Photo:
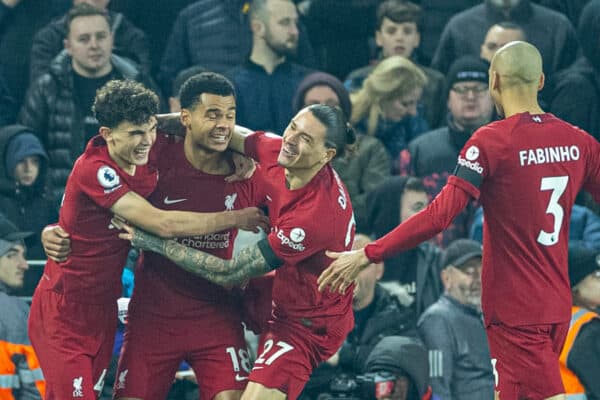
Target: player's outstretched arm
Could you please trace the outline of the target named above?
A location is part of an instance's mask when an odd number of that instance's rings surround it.
[[[234,258],[230,260],[225,260],[192,248],[180,244],[173,240],[162,239],[137,228],[121,225],[126,233],[119,234],[121,238],[130,240],[134,247],[144,250],[153,251],[166,257],[187,271],[200,276],[216,284],[229,287],[241,284],[249,278],[262,275],[270,271],[274,268],[265,258],[258,244],[246,247]]]
[[[326,255],[334,260],[332,264],[322,272],[318,279],[319,289],[322,292],[328,285],[331,291],[338,291],[343,294],[348,287],[354,282],[358,275],[370,262],[365,253],[363,248],[344,252],[337,252],[327,251]]]
[[[123,196],[111,207],[111,211],[118,216],[143,229],[165,238],[185,236],[194,236],[217,232],[228,229],[233,228],[258,232],[258,226],[268,231],[268,219],[259,208],[253,207],[237,210],[209,213],[202,213],[182,211],[165,211],[152,206],[147,200],[134,192],[130,191]]]

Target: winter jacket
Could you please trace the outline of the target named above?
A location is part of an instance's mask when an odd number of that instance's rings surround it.
[[[26,99],[19,116],[20,123],[33,129],[42,142],[49,156],[49,165],[48,176],[49,194],[51,199],[60,199],[73,164],[77,157],[82,154],[86,144],[86,136],[92,133],[83,132],[84,124],[83,116],[79,114],[74,100],[73,87],[73,73],[70,56],[62,51],[53,61],[48,72],[39,77],[37,81],[29,88]],[[153,88],[153,83],[131,62],[113,54],[111,60],[113,67],[113,73],[122,79],[129,79],[142,82],[149,88]]]
[[[11,94],[4,77],[2,72],[0,69],[0,127],[11,124],[15,122],[17,113],[18,111],[16,103]]]
[[[183,70],[194,65],[198,65],[214,72],[223,73],[240,64],[249,56],[252,46],[252,34],[250,27],[248,9],[245,0],[198,0],[181,11],[176,20],[163,56],[160,68],[159,80],[165,95],[170,95],[172,83],[178,73]],[[316,63],[312,48],[302,25],[299,24],[300,34],[296,59],[299,63],[313,67]]]
[[[447,295],[443,295],[440,299],[426,310],[418,321],[418,329],[421,338],[429,350],[429,358],[431,363],[430,376],[433,392],[443,400],[477,400],[494,399],[494,380],[486,334],[481,313],[471,307],[461,304]]]
[[[109,11],[109,16],[113,38],[113,53],[133,61],[140,66],[146,71],[150,71],[150,60],[149,45],[145,33],[140,30],[127,20],[123,14],[115,12]],[[63,50],[64,46],[63,42],[67,34],[66,25],[66,15],[53,21],[45,27],[38,31],[33,40],[31,51],[30,72],[30,81],[33,82],[40,76],[48,71],[53,59]]]
[[[36,233],[25,239],[28,259],[33,259],[37,260],[46,258],[40,239],[40,233],[45,226],[58,220],[58,203],[50,200],[47,195],[45,185],[45,180],[47,173],[47,158],[40,156],[40,170],[38,178],[32,186],[24,187],[16,184],[11,171],[5,170],[6,148],[11,139],[24,132],[32,132],[29,128],[19,125],[11,125],[0,129],[0,177],[0,211],[21,230]]]
[[[518,6],[512,10],[509,19],[523,28],[528,41],[538,48],[542,56],[544,73],[549,77],[558,70],[568,67],[575,59],[578,49],[578,45],[575,31],[569,20],[562,14],[536,4],[532,4],[530,0],[521,0]],[[443,73],[447,72],[452,62],[463,55],[472,55],[479,56],[481,45],[489,28],[493,25],[507,19],[501,12],[487,0],[483,4],[477,5],[454,16],[445,27],[432,61],[432,66]]]
[[[39,363],[34,355],[28,336],[28,324],[29,306],[21,299],[9,294],[9,289],[4,283],[0,281],[0,325],[0,351],[3,355],[8,351],[11,355],[9,361],[0,356],[0,376],[0,382],[6,376],[6,381],[11,383],[15,393],[14,400],[41,400],[40,390],[44,388],[42,371],[39,367]],[[4,373],[8,368],[15,369],[14,380]],[[10,365],[3,365],[7,362],[14,362],[14,367]],[[38,366],[31,369],[30,365]],[[16,352],[15,348],[22,348]],[[40,389],[36,384],[38,380]],[[12,397],[3,397],[3,399]]]

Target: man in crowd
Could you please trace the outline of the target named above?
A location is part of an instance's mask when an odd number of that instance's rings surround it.
[[[481,46],[480,57],[490,63],[494,54],[499,49],[509,42],[518,40],[522,41],[526,40],[525,34],[521,27],[515,23],[504,21],[493,25],[489,29]]]
[[[38,360],[29,342],[27,326],[27,319],[29,312],[29,307],[25,301],[12,295],[11,292],[18,290],[23,286],[25,272],[29,269],[25,258],[26,248],[23,240],[32,235],[32,232],[22,232],[12,223],[0,215],[0,307],[1,311],[0,317],[0,398],[10,400],[39,400],[45,394],[45,384]]]
[[[75,5],[68,13],[66,19],[67,32],[64,44],[66,51],[53,61],[48,72],[43,74],[31,84],[19,117],[20,123],[33,129],[44,145],[49,155],[49,185],[50,195],[58,201],[62,195],[64,187],[75,160],[83,151],[88,140],[98,132],[99,124],[91,109],[97,89],[112,79],[128,79],[142,82],[148,87],[152,87],[150,80],[131,62],[112,53],[113,47],[113,38],[107,13],[86,3]]]
[[[445,251],[441,275],[445,290],[441,298],[426,310],[419,320],[418,325],[419,334],[429,351],[429,357],[431,365],[430,376],[433,392],[443,400],[456,399],[472,400],[493,399],[494,379],[486,336],[481,314],[481,265],[482,251],[480,243],[467,239],[458,239],[450,244]]]
[[[527,398],[559,400],[565,398],[558,358],[567,334],[571,303],[571,291],[568,279],[567,257],[568,233],[565,222],[569,220],[572,206],[581,188],[589,191],[596,201],[600,203],[600,145],[592,136],[543,111],[538,103],[538,92],[544,85],[541,54],[533,45],[525,42],[510,42],[494,55],[490,68],[490,91],[498,112],[505,119],[479,129],[467,142],[460,154],[455,174],[433,202],[425,209],[382,238],[360,250],[348,254],[328,253],[338,259],[319,278],[320,287],[344,291],[362,268],[370,262],[381,260],[431,237],[446,227],[471,200],[479,198],[485,210],[482,282],[482,306],[496,383],[496,396],[504,400]]]

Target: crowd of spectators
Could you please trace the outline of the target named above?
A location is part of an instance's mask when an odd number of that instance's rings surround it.
[[[289,119],[305,106],[317,103],[339,106],[358,133],[356,144],[332,163],[346,185],[352,201],[361,244],[382,236],[428,204],[439,192],[452,173],[460,150],[475,130],[497,118],[488,89],[488,67],[495,50],[513,40],[527,40],[541,51],[547,84],[539,97],[546,110],[600,138],[600,0],[206,0],[148,1],[137,0],[0,0],[0,211],[11,231],[33,232],[20,238],[18,244],[27,249],[27,260],[45,259],[39,237],[44,226],[56,222],[65,184],[74,162],[99,128],[91,109],[96,90],[112,79],[136,79],[160,95],[162,111],[179,112],[179,89],[188,78],[204,70],[223,74],[236,86],[237,124],[282,135]],[[365,374],[376,363],[368,358],[383,337],[399,335],[423,341],[398,338],[398,348],[429,350],[430,378],[411,378],[419,399],[432,394],[442,399],[465,398],[461,393],[471,390],[473,399],[492,393],[491,366],[482,361],[489,357],[477,301],[461,298],[462,278],[478,283],[480,266],[483,212],[474,201],[441,235],[381,264],[369,266],[360,277],[360,291],[353,306],[357,325],[339,352],[315,372],[303,397],[316,398],[337,374]],[[583,193],[572,212],[570,239],[580,252],[600,253],[600,218]],[[5,291],[30,297],[42,273],[42,265],[23,268],[24,282]],[[600,397],[594,382],[582,378],[584,389]],[[578,302],[574,308],[597,307],[599,303]],[[574,289],[586,276],[582,275],[572,282]],[[589,274],[598,279],[597,263]],[[574,346],[571,358],[581,347]]]

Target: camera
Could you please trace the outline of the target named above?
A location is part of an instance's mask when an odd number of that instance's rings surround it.
[[[393,391],[396,379],[396,375],[389,372],[375,372],[358,375],[352,375],[344,374],[336,376],[331,382],[329,386],[329,392],[319,395],[318,400],[374,400],[390,395]]]

